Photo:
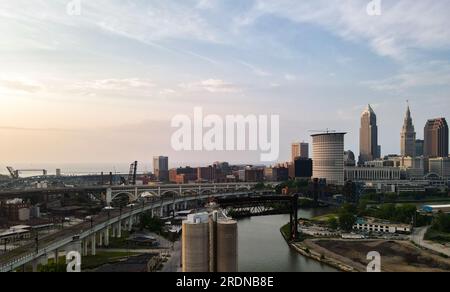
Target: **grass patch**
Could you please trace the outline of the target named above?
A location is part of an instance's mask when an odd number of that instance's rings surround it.
[[[430,228],[425,236],[425,239],[431,241],[437,242],[443,244],[450,243],[450,233],[446,233],[438,231],[431,229]]]
[[[114,263],[122,260],[127,258],[138,254],[130,252],[100,252],[95,256],[91,256],[83,257],[82,260],[82,270],[87,269],[93,269],[109,263]]]
[[[330,213],[332,214],[328,214],[312,218],[311,221],[316,222],[322,223],[326,223],[330,221],[328,220],[335,219],[339,219],[339,218],[338,214],[334,213]]]

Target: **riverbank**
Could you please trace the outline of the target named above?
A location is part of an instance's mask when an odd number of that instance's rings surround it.
[[[422,249],[408,241],[367,240],[352,240],[321,238],[304,238],[300,241],[290,241],[287,231],[289,231],[289,224],[280,229],[283,237],[291,248],[303,256],[334,268],[343,272],[366,272],[368,263],[367,256],[369,252],[375,251],[380,253],[382,263],[381,270],[384,272],[448,272],[450,269],[450,259],[445,258],[430,251]]]
[[[294,250],[299,254],[309,259],[311,259],[325,265],[335,269],[342,272],[355,272],[354,268],[336,260],[332,258],[328,258],[323,254],[318,253],[314,250],[311,250],[308,246],[304,244],[305,240],[295,242],[290,240],[289,237],[290,224],[287,224],[280,229],[280,232],[286,242],[290,248]]]

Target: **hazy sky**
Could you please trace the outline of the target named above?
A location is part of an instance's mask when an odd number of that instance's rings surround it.
[[[220,160],[252,162],[258,159],[258,153],[174,153],[170,146],[170,120],[176,114],[192,114],[194,106],[201,106],[209,114],[281,114],[281,160],[288,160],[291,142],[295,140],[309,141],[309,130],[329,128],[349,132],[345,147],[358,152],[359,115],[366,105],[371,103],[377,113],[383,154],[399,152],[400,144],[399,136],[406,106],[405,101],[409,98],[418,137],[422,137],[426,119],[443,116],[450,117],[450,0],[382,0],[382,16],[372,17],[366,14],[367,0],[158,0],[111,0],[81,1],[81,16],[71,16],[66,13],[67,0],[1,0],[0,9],[0,166],[9,163],[64,162],[125,162],[137,160],[150,162],[153,155],[169,155],[172,162],[209,162]]]

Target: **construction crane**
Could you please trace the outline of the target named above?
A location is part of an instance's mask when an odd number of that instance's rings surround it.
[[[47,172],[48,173],[46,169],[22,169],[16,170],[12,167],[8,166],[7,169],[8,170],[10,174],[13,179],[19,179],[20,177],[20,173],[25,172],[42,172],[43,174],[43,176],[47,176]]]

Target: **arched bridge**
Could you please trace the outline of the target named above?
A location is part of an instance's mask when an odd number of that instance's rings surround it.
[[[124,186],[107,188],[106,193],[106,202],[108,206],[116,199],[120,197],[128,197],[129,203],[134,202],[142,198],[152,198],[175,197],[200,196],[207,195],[222,194],[251,191],[258,184],[254,183],[218,183],[216,184],[194,184],[172,185],[144,186]]]

